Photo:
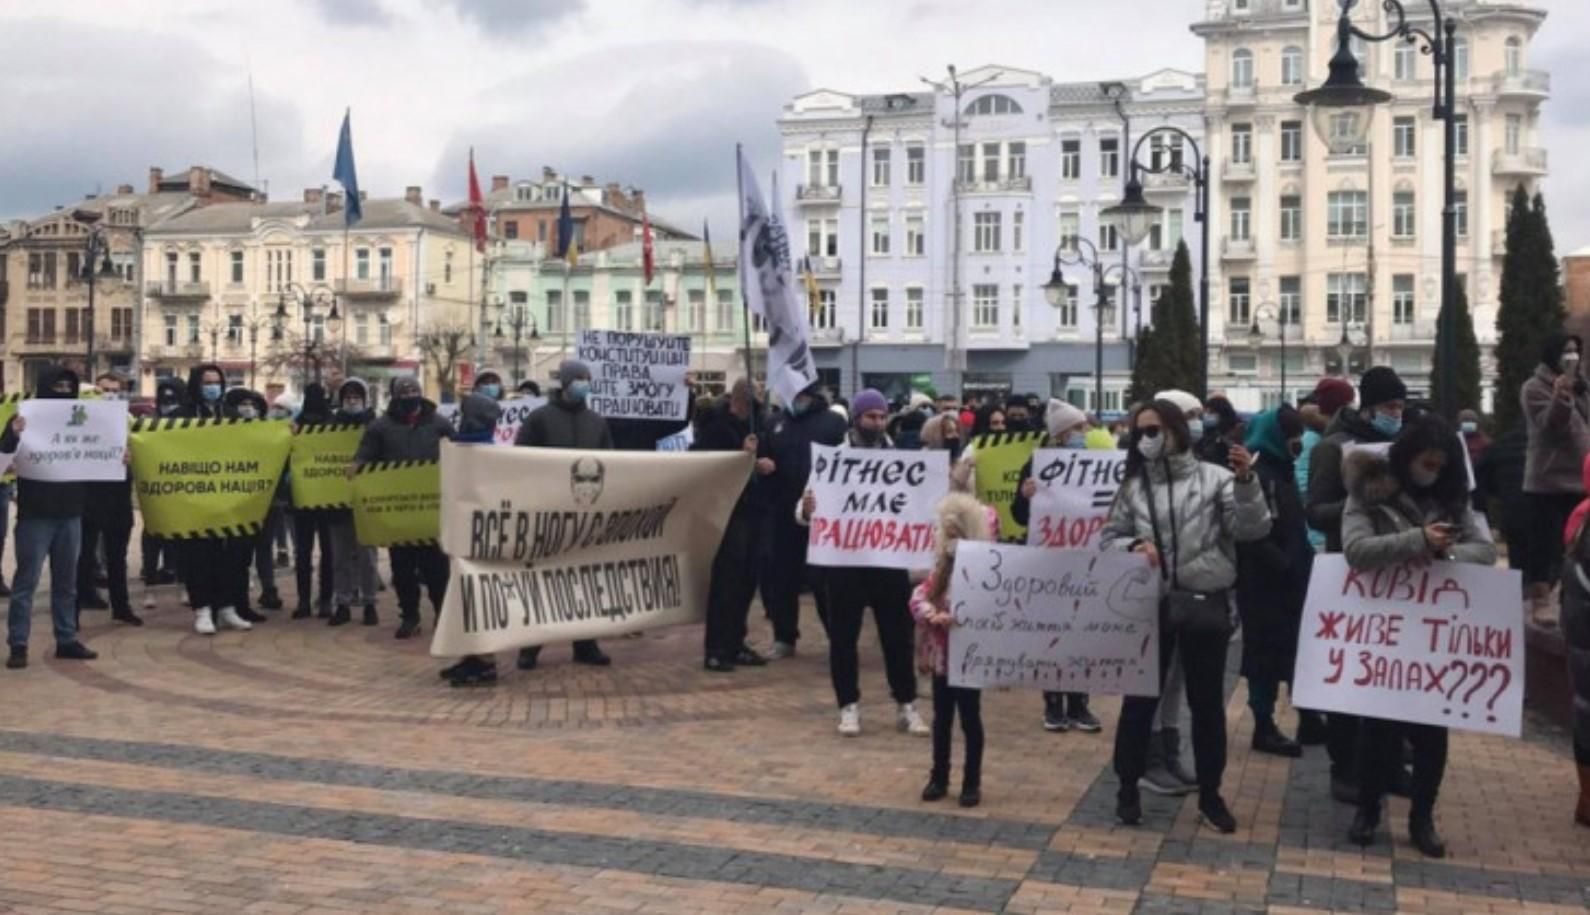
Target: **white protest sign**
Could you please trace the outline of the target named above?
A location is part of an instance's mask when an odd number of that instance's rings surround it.
[[[694,426],[687,426],[684,430],[662,438],[656,442],[656,450],[662,452],[681,452],[688,451],[694,442]]]
[[[579,335],[576,356],[591,369],[591,392],[587,405],[597,414],[609,419],[685,420],[690,393],[684,378],[690,363],[690,337],[602,330],[582,330]]]
[[[1158,612],[1160,581],[1145,557],[1133,553],[1066,550],[962,540],[958,542],[949,599],[956,624],[949,632],[947,676],[951,685],[980,688],[1006,686],[1061,691],[1152,696],[1159,694],[1159,647]]]
[[[1037,488],[1030,504],[1027,540],[1029,545],[1069,549],[1096,549],[1098,534],[1107,519],[1111,505],[1125,474],[1127,452],[1114,450],[1038,449],[1032,457],[1032,476]]]
[[[808,489],[812,491],[817,505],[809,529],[808,562],[813,565],[922,569],[932,567],[937,504],[948,491],[948,452],[836,447],[813,444]]]
[[[27,421],[15,457],[16,474],[23,479],[53,482],[88,481],[122,481],[127,479],[127,468],[124,463],[128,434],[127,402],[119,400],[84,400],[35,399],[22,401],[17,413]]]
[[[494,440],[496,444],[513,445],[520,428],[529,414],[547,403],[546,398],[537,396],[522,396],[502,401],[500,405],[502,411],[494,431]]]
[[[1524,682],[1524,650],[1519,572],[1469,564],[1438,562],[1423,566],[1401,565],[1370,571],[1352,571],[1342,555],[1321,555],[1315,559],[1300,632],[1293,689],[1295,706],[1520,737]]]

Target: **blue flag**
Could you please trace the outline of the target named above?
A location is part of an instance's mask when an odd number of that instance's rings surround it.
[[[557,225],[557,241],[556,256],[566,261],[571,267],[578,261],[578,247],[575,241],[574,234],[575,226],[571,211],[568,188],[565,184]]]
[[[342,123],[335,160],[333,178],[341,184],[344,190],[345,202],[344,207],[345,225],[354,225],[362,219],[362,207],[355,168],[351,137],[351,111],[347,111]]]

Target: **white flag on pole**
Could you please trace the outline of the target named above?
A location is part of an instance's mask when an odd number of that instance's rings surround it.
[[[809,344],[809,325],[802,294],[795,288],[787,236],[777,210],[777,191],[775,182],[772,212],[765,204],[755,177],[742,150],[738,154],[741,196],[740,257],[739,277],[749,309],[763,318],[769,335],[767,370],[768,386],[788,406],[798,393],[816,381],[816,371]]]

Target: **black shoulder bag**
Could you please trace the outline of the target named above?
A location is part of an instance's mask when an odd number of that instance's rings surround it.
[[[1172,541],[1172,552],[1168,560],[1160,535],[1152,488],[1146,463],[1142,466],[1142,481],[1145,491],[1155,544],[1160,556],[1160,570],[1162,581],[1170,586],[1162,598],[1163,616],[1169,629],[1194,633],[1229,633],[1231,629],[1229,588],[1204,593],[1180,588],[1176,566],[1180,564],[1179,535],[1174,510],[1174,491],[1172,477],[1167,470],[1167,505]]]

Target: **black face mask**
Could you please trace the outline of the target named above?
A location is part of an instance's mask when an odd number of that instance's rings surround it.
[[[417,397],[398,397],[393,402],[394,410],[401,415],[411,415],[419,411],[421,404],[421,398]]]

